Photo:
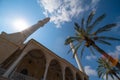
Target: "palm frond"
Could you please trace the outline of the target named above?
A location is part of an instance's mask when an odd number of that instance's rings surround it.
[[[102,44],[104,44],[110,46],[111,46],[111,43],[108,42],[104,40],[95,40],[98,42]]]
[[[106,80],[108,80],[108,73],[106,73]]]
[[[82,18],[81,25],[81,27],[84,27],[84,18]]]
[[[85,50],[86,46],[83,46],[81,50],[80,57],[82,58],[84,50]]]
[[[72,48],[70,48],[67,53],[68,55],[72,50]]]
[[[86,26],[88,27],[88,26],[91,22],[95,13],[95,11],[92,11],[88,17]]]
[[[105,74],[107,73],[103,72],[101,78],[104,80]]]
[[[86,34],[85,30],[86,32],[86,28],[84,24],[85,22],[84,18],[82,18],[81,24],[82,34]]]
[[[73,42],[73,39],[70,37],[66,39],[64,44],[67,45],[71,43],[69,42]]]
[[[74,29],[75,29],[77,35],[79,35],[82,39],[85,34],[86,36],[86,32],[84,28],[84,19],[82,19],[81,24],[83,26],[80,27],[78,23],[74,23],[75,25]]]
[[[72,50],[72,48],[70,48],[67,53],[68,55]],[[77,46],[79,43],[75,44],[73,47],[74,49],[76,45]]]
[[[65,41],[66,42],[63,44],[67,45],[71,43],[69,42],[73,42],[80,39],[80,37],[68,37]]]
[[[79,35],[84,34],[83,31],[84,33],[84,27],[80,27],[80,25],[79,24],[75,22],[74,25],[76,26],[74,28],[78,35],[79,34],[81,34]]]
[[[110,79],[107,77],[112,77],[110,78],[115,79],[115,77],[118,78],[118,79],[120,79],[120,78],[117,77],[119,76],[116,76],[116,74],[120,74],[120,73],[117,73],[118,69],[117,68],[112,66],[109,61],[108,59],[104,58],[100,58],[96,61],[99,63],[97,70],[99,78],[101,78],[105,77],[106,79],[106,80]]]
[[[109,31],[113,28],[116,27],[117,24],[113,23],[114,24],[108,24],[102,27],[97,30],[96,30],[94,34],[96,34],[96,35],[103,32],[108,31]]]
[[[112,79],[114,79],[114,77],[112,73],[110,74],[109,74]],[[116,73],[115,72],[115,74],[116,74]]]
[[[104,77],[106,73],[104,69],[105,69],[104,66],[105,68],[105,64],[103,59],[101,58],[100,57],[97,61],[99,64],[97,69],[98,75],[99,78],[103,78]]]
[[[90,46],[89,48],[92,54],[95,55],[95,53],[92,47]]]
[[[82,43],[83,42],[79,43],[78,44],[75,48],[75,52],[73,54],[73,58],[82,44]]]
[[[75,22],[74,25],[75,25],[74,28],[75,30],[79,30],[80,27],[78,23]]]
[[[105,73],[105,72],[103,68],[101,67],[99,68],[97,68],[98,75],[99,79],[101,77],[103,80]]]
[[[97,40],[109,40],[116,41],[120,41],[120,39],[118,38],[105,36],[99,36],[98,35]]]
[[[100,78],[101,77],[103,73],[101,69],[100,71],[98,68],[97,72],[98,70],[98,77]]]
[[[93,24],[90,25],[87,29],[88,34],[90,32],[91,32],[96,25],[105,18],[105,16],[107,15],[103,14],[97,18],[93,23]]]

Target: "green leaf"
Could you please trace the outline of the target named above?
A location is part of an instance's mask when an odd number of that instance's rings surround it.
[[[87,22],[87,28],[88,26],[91,22],[95,13],[95,11],[92,11],[88,17]]]
[[[72,48],[70,48],[67,53],[68,55],[72,50]],[[75,49],[75,46],[79,45],[78,44],[78,43],[73,46]]]
[[[82,58],[84,50],[86,46],[83,46],[81,50],[81,53],[80,57]]]
[[[79,30],[80,27],[78,23],[75,22],[74,25],[75,25],[74,29],[77,30]]]
[[[114,80],[114,78],[113,74],[110,74],[111,78]],[[115,74],[116,74],[116,73],[115,72]]]
[[[74,28],[77,33],[80,34],[82,33],[84,29],[80,27],[78,23],[75,22],[74,25],[76,26]]]
[[[84,18],[82,18],[81,25],[82,29],[84,29]]]
[[[90,46],[89,48],[92,54],[95,55],[95,54],[92,47]]]
[[[90,32],[91,32],[96,25],[105,18],[105,16],[107,15],[103,14],[97,18],[93,23],[93,24],[90,25],[87,29],[88,34]]]
[[[73,39],[70,37],[66,39],[64,44],[67,45],[71,43],[69,42],[73,42]]]
[[[106,72],[106,80],[108,80],[108,74]]]
[[[97,30],[95,32],[96,35],[103,32],[108,31],[109,31],[113,28],[116,27],[117,24],[113,23],[114,24],[108,24],[104,26],[101,28],[100,28]]]
[[[109,40],[116,41],[120,41],[120,39],[118,38],[105,36],[98,36],[98,38],[97,36],[98,40]]]
[[[103,40],[95,40],[98,42],[102,44],[104,44],[110,46],[111,46],[111,43],[108,42]]]
[[[108,75],[109,76],[114,79],[115,77],[118,78],[113,74],[118,74],[119,76],[120,73],[117,73],[118,69],[117,71],[117,68],[113,67],[110,63],[108,59],[99,58],[97,61],[98,62],[98,66],[97,70],[99,78],[104,78],[106,75],[106,79],[108,79]],[[120,71],[119,70],[119,72],[120,72]]]
[[[100,70],[98,73],[99,79],[103,74],[103,72]]]
[[[70,48],[67,53],[68,55],[72,50],[72,48]]]
[[[66,42],[63,44],[67,45],[71,43],[69,42],[73,42],[80,39],[80,37],[68,37],[65,41]]]
[[[82,43],[83,42],[79,43],[78,44],[75,48],[75,53],[74,51],[73,57],[74,57],[80,47]]]

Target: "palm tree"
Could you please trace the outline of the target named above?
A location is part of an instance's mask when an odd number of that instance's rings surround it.
[[[106,80],[108,80],[108,76],[112,78],[114,80],[115,76],[118,80],[120,80],[120,70],[119,70],[113,66],[111,64],[108,60],[108,59],[103,58],[99,58],[97,62],[99,63],[98,66],[98,68],[97,69],[99,78],[102,78],[102,80],[105,76]]]
[[[99,34],[103,33],[108,32],[113,28],[117,26],[117,24],[116,23],[108,24],[97,29],[94,29],[105,17],[107,15],[103,14],[94,20],[92,20],[95,14],[95,11],[92,11],[89,15],[86,21],[84,20],[86,19],[82,18],[80,26],[78,23],[75,22],[74,25],[76,26],[74,27],[75,31],[76,31],[75,36],[68,37],[65,41],[65,45],[67,45],[71,43],[74,43],[75,47],[74,45],[75,50],[74,55],[79,48],[81,49],[81,56],[82,56],[85,49],[85,48],[89,48],[92,53],[94,54],[93,48],[94,49],[96,50],[105,57],[111,62],[113,66],[115,66],[120,69],[120,65],[118,61],[118,60],[113,58],[109,55],[102,49],[96,44],[99,43],[104,44],[110,46],[111,46],[111,42],[109,41],[120,41],[120,39],[113,37],[102,35]]]

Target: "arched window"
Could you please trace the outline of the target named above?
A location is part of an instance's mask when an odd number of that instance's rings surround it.
[[[58,61],[54,59],[55,60],[52,60],[49,66],[46,80],[63,80],[62,71],[60,63]]]
[[[30,51],[29,51],[25,57],[24,55],[24,57],[21,61],[17,67],[16,71],[20,73],[24,74],[28,76],[34,77],[34,78],[39,80],[40,79],[41,79],[44,74],[46,65],[46,59],[44,54],[41,50],[35,49]]]
[[[65,80],[74,80],[72,71],[68,66],[65,70]]]

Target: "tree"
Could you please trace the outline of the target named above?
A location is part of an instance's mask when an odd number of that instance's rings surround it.
[[[74,46],[75,50],[74,55],[76,52],[76,50],[77,52],[80,47],[81,49],[81,56],[82,56],[85,49],[85,48],[89,48],[92,53],[94,54],[93,48],[94,49],[96,50],[105,57],[111,62],[113,66],[115,66],[120,69],[120,64],[117,59],[115,59],[109,55],[102,49],[96,44],[99,43],[104,44],[110,46],[111,46],[111,41],[120,41],[120,39],[113,37],[102,35],[100,34],[102,33],[106,33],[108,32],[113,28],[117,26],[117,24],[115,23],[108,24],[103,26],[96,29],[94,29],[105,17],[107,15],[103,14],[94,20],[93,20],[95,13],[95,11],[92,11],[89,15],[86,21],[84,20],[86,19],[82,18],[80,26],[79,24],[75,22],[74,24],[75,26],[74,28],[76,32],[74,36],[72,36],[68,37],[65,41],[65,45],[67,45],[71,43],[73,43],[76,45]]]
[[[108,80],[108,77],[110,77],[114,80],[115,76],[118,80],[120,80],[120,70],[119,70],[115,67],[111,65],[111,63],[107,60],[109,59],[103,58],[99,58],[97,62],[98,62],[98,66],[97,70],[99,78],[103,78],[101,79],[106,78],[106,80]]]

